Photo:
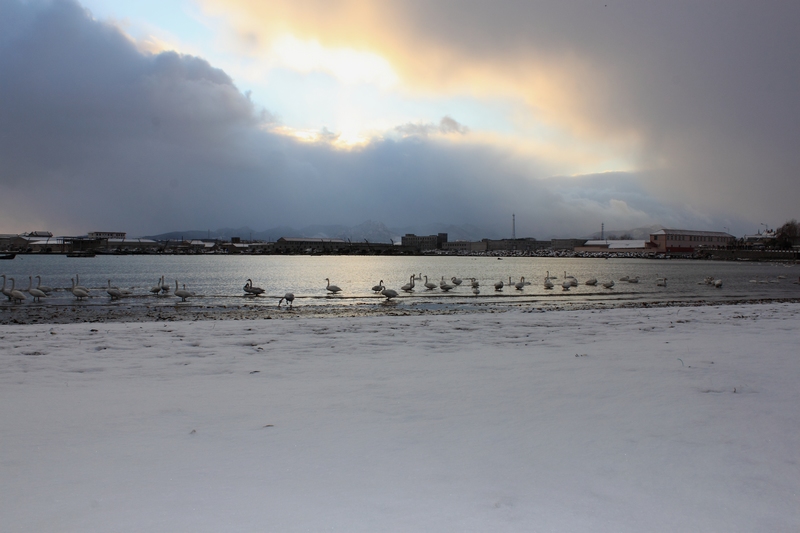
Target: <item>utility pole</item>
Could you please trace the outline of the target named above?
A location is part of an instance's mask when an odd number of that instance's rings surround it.
[[[514,240],[516,239],[515,228],[515,214],[512,213],[512,240]]]

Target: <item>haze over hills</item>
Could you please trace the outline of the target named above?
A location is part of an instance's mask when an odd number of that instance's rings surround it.
[[[282,237],[324,238],[348,240],[356,242],[366,241],[377,243],[399,242],[401,236],[410,233],[418,235],[430,235],[447,232],[449,241],[478,241],[485,238],[493,239],[510,238],[510,230],[508,235],[500,235],[496,232],[472,225],[430,224],[389,228],[381,222],[369,220],[355,226],[333,225],[311,225],[300,228],[288,226],[279,226],[257,232],[248,226],[236,228],[220,228],[216,230],[198,230],[176,231],[145,237],[161,241],[170,240],[212,239],[229,240],[233,237],[238,237],[244,240],[275,241]],[[652,226],[621,230],[605,230],[605,238],[618,239],[624,236],[637,240],[648,240],[650,233],[663,228],[660,224]],[[591,239],[601,239],[600,231],[581,237]],[[530,237],[546,240],[551,236],[540,236],[518,235],[519,238]]]
[[[229,240],[232,236],[247,240],[274,241],[282,237],[326,238],[383,243],[398,242],[402,235],[409,233],[424,235],[447,233],[449,240],[467,240],[474,241],[486,238],[502,238],[494,232],[476,226],[466,225],[431,224],[390,228],[380,222],[369,220],[355,226],[333,225],[311,225],[300,228],[295,228],[288,226],[280,226],[260,231],[256,231],[249,227],[231,228],[220,228],[216,230],[198,230],[176,231],[144,237],[156,240],[171,240],[212,239]]]

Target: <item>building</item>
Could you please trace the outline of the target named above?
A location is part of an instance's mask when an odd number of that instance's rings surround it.
[[[575,247],[575,252],[604,253],[637,253],[656,252],[648,240],[589,240],[582,246]]]
[[[274,243],[273,248],[276,253],[287,253],[291,254],[304,253],[312,254],[319,253],[338,253],[348,247],[348,243],[341,239],[313,238],[303,238],[281,237]]]
[[[87,236],[90,239],[95,239],[99,240],[106,239],[120,239],[124,240],[126,236],[126,232],[89,232]]]
[[[439,233],[438,235],[422,236],[417,236],[413,234],[407,234],[401,237],[401,243],[405,248],[405,246],[413,248],[419,251],[434,250],[443,248],[443,244],[448,242],[448,233]]]
[[[446,242],[442,243],[442,250],[454,251],[462,253],[481,252],[486,252],[488,249],[486,240],[476,242],[468,241],[462,241]]]
[[[728,233],[722,232],[669,229],[663,229],[650,234],[650,241],[649,246],[655,253],[667,253],[690,254],[705,248],[717,248],[726,247],[735,243],[736,238]]]
[[[585,239],[551,239],[551,245],[554,250],[573,250],[577,247],[583,246],[588,241]]]

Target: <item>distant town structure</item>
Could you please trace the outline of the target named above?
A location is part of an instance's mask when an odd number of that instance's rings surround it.
[[[127,233],[123,232],[88,232],[88,239],[125,239]]]
[[[649,248],[656,253],[692,253],[702,248],[719,247],[723,247],[735,244],[736,238],[728,233],[724,232],[702,231],[675,229],[662,229],[650,234]]]
[[[443,244],[448,242],[448,233],[439,233],[438,235],[422,236],[418,236],[414,234],[407,234],[401,237],[401,242],[402,246],[406,246],[414,248],[420,251],[443,249]]]

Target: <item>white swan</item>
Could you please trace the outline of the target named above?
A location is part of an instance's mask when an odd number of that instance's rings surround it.
[[[10,300],[20,303],[27,298],[25,294],[21,291],[15,289],[15,278],[10,277],[12,284],[10,291]]]
[[[719,288],[721,288],[723,283],[721,279],[715,279],[713,282],[714,287]]]
[[[440,283],[440,289],[445,292],[447,292],[451,290],[457,288],[453,285],[449,284],[445,282],[444,281],[441,285]]]
[[[605,282],[604,283],[603,281],[602,286],[607,289],[611,289],[615,284],[616,283],[612,280],[610,280]]]
[[[410,282],[406,284],[401,287],[401,290],[405,292],[413,292],[415,285],[414,283],[415,277],[413,274],[410,277]]]
[[[182,290],[178,288],[178,281],[176,278],[175,285],[175,289],[174,294],[182,299],[182,303],[186,301],[186,298],[194,296],[193,293],[185,289],[185,284]]]
[[[480,290],[478,286],[473,286],[472,290],[473,294],[477,296],[479,293],[480,295]]]
[[[10,289],[6,289],[6,276],[7,275],[4,274],[0,275],[3,279],[3,285],[1,290],[0,288],[0,292],[7,297],[10,302],[11,298],[11,291]]]
[[[325,278],[327,282],[327,284],[326,289],[331,293],[335,294],[342,291],[338,286],[332,285],[330,283],[330,282],[329,278]]]
[[[161,292],[164,276],[162,276],[159,280],[156,285],[150,288],[149,290],[152,294],[157,295]]]
[[[54,289],[52,287],[44,285],[41,284],[41,276],[37,274],[36,278],[38,279],[37,289],[45,293],[48,293],[53,292]]]
[[[71,278],[72,286],[71,291],[75,297],[79,300],[89,297],[89,293],[85,290],[76,285],[74,278]]]
[[[570,275],[568,276],[564,270],[564,275],[565,281],[569,282],[571,287],[576,287],[578,284],[577,280],[574,276]]]
[[[547,274],[543,282],[543,285],[545,289],[553,289],[554,285],[549,274],[549,271],[547,271]]]
[[[496,291],[500,291],[502,290],[504,286],[504,282],[502,280],[500,281],[499,281],[494,284],[494,287]]]
[[[106,291],[109,295],[111,299],[111,300],[120,299],[123,295],[123,293],[116,287],[112,287],[111,285],[111,281],[109,278],[108,283],[108,287]]]
[[[37,288],[32,288],[32,278],[33,277],[29,276],[29,286],[27,292],[31,294],[34,302],[37,301],[41,301],[41,298],[47,296],[45,293]]]
[[[243,289],[247,293],[256,296],[265,292],[264,288],[257,287],[253,287],[251,279],[248,279],[246,284]]]
[[[281,303],[285,300],[289,306],[289,307],[293,307],[293,301],[295,297],[293,293],[289,292],[287,292],[279,301],[278,307],[280,307]]]
[[[79,276],[77,273],[75,279],[76,280],[75,287],[76,288],[83,291],[88,293],[90,289],[84,286],[80,285],[80,281]]]
[[[638,283],[639,281],[639,277],[637,276],[635,277],[629,278],[628,281],[630,283]]]
[[[471,278],[471,286],[474,288],[478,288],[479,286],[479,282],[475,279],[477,278]]]
[[[428,281],[428,277],[426,276],[424,276],[425,282],[424,281],[424,285],[428,290],[432,290],[436,288],[437,288],[437,285],[435,283],[431,282]]]
[[[372,287],[372,291],[376,293],[380,293],[385,287],[383,284],[383,280],[380,280],[379,284],[375,286]]]
[[[386,289],[386,288],[381,291],[381,294],[387,298],[387,300],[391,300],[393,298],[398,296],[398,294],[395,290],[391,289]]]
[[[620,277],[619,280],[620,281],[629,281],[629,276],[625,275],[627,276]]]
[[[572,285],[570,280],[566,279],[562,282],[562,290],[565,291],[569,291]]]
[[[460,278],[454,276],[454,277],[451,278],[451,280],[454,285],[459,286],[462,284],[463,280]]]
[[[585,282],[585,285],[590,286],[596,286],[598,282],[599,281],[595,278],[591,278]]]
[[[523,290],[525,285],[525,281],[524,277],[521,277],[519,282],[518,282],[514,285],[517,290]]]

